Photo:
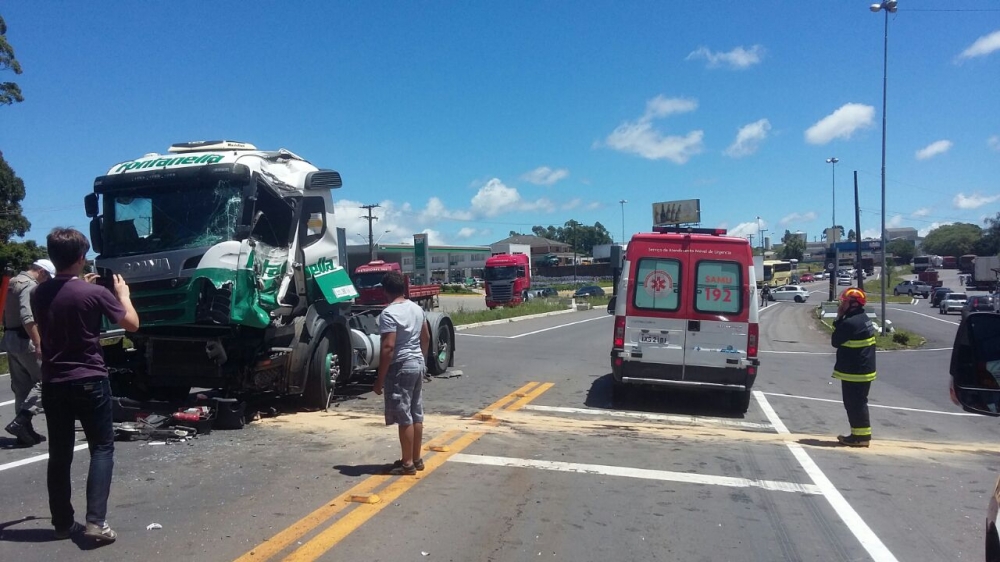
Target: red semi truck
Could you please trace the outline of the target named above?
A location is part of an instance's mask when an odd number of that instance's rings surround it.
[[[530,259],[528,255],[522,254],[498,254],[486,259],[484,274],[486,294],[485,300],[488,308],[493,309],[499,306],[515,306],[527,300],[527,295],[531,285]]]
[[[382,277],[389,271],[401,271],[400,264],[375,260],[357,268],[352,276],[352,280],[359,294],[356,300],[356,304],[365,305],[387,305],[390,301],[381,284]],[[426,310],[433,310],[437,303],[437,298],[440,293],[440,287],[436,285],[411,285],[409,276],[404,276],[406,283],[406,296]]]

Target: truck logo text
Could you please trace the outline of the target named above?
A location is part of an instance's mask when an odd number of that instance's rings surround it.
[[[170,271],[171,266],[168,258],[157,258],[137,261],[123,262],[122,267],[123,273],[135,275],[145,275],[163,272]]]
[[[114,171],[114,173],[126,172],[132,170],[139,169],[168,167],[173,166],[195,164],[213,164],[218,162],[223,159],[224,155],[214,154],[206,154],[199,157],[192,156],[182,157],[160,157],[147,160],[138,160],[120,164]]]

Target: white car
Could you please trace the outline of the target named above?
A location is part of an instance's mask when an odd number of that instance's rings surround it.
[[[787,285],[771,289],[770,301],[784,301],[805,302],[808,298],[810,293],[805,287],[798,285]]]
[[[958,311],[960,312],[965,305],[967,300],[967,295],[964,293],[947,293],[941,301],[939,307],[940,314],[947,314],[953,311]]]
[[[849,276],[839,276],[837,280],[837,286],[842,285],[849,286],[853,283],[853,278]]]

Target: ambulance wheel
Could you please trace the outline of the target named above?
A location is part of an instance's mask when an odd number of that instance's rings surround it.
[[[732,408],[736,413],[743,414],[748,411],[751,399],[751,391],[747,390],[748,391],[742,391],[732,392],[730,398]]]

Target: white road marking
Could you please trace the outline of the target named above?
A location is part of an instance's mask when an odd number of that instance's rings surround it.
[[[50,454],[45,453],[17,461],[16,461],[0,465],[0,472],[10,469],[48,459]],[[74,447],[73,451],[76,452],[88,448],[88,444],[84,443]]]
[[[663,421],[696,425],[703,424],[713,424],[732,427],[756,429],[774,429],[770,424],[750,422],[720,418],[656,414],[615,410],[590,409],[586,408],[556,407],[528,404],[522,409],[546,412],[597,415],[605,415],[615,417],[633,418],[654,421]]]
[[[849,529],[859,541],[875,562],[898,562],[897,559],[851,506],[799,443],[785,443],[793,455]],[[761,391],[753,391],[753,395],[769,420],[774,426],[779,434],[791,434],[777,415]]]
[[[602,319],[611,318],[611,316],[599,316],[595,317],[555,326],[515,335],[508,336],[460,333],[456,335],[468,337],[490,338],[503,339],[516,339],[540,333],[584,323]]]
[[[957,322],[940,318],[930,315],[903,308],[892,307],[891,309],[895,311],[901,311],[919,315],[935,320],[942,322],[948,323],[956,326],[961,322]]]
[[[521,468],[533,468],[552,471],[601,475],[705,485],[717,485],[741,488],[757,487],[766,490],[810,494],[822,494],[820,487],[813,485],[778,481],[746,479],[742,478],[634,468],[603,465],[574,463],[490,456],[472,455],[459,453],[451,456],[447,461],[481,465]]]
[[[869,407],[923,413],[969,417],[977,417],[981,415],[965,412],[952,412],[920,409],[905,407],[883,405],[868,403]],[[842,400],[837,400],[780,393],[766,392],[761,391],[762,394],[772,396],[792,398],[833,403],[842,404]]]
[[[14,403],[16,401],[12,400],[7,400],[9,401],[0,402],[0,407],[9,405]]]

